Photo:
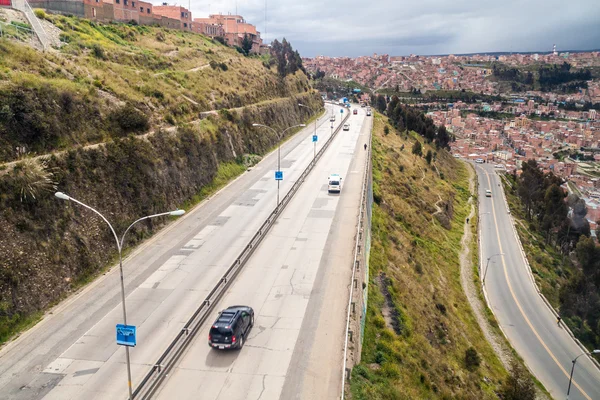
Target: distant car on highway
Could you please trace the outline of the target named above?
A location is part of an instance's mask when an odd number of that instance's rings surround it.
[[[501,169],[504,169],[504,166],[501,164],[497,164],[496,163],[495,168]]]
[[[345,125],[344,123],[343,130],[345,131],[349,131],[350,129],[350,125],[346,123]]]
[[[358,114],[358,110],[356,109],[354,109],[353,112],[354,115],[357,115]]]
[[[479,158],[474,161],[477,163],[484,163],[484,160],[480,158]]]
[[[371,110],[370,106],[367,110],[366,114],[367,116],[371,116]]]
[[[231,306],[221,312],[211,327],[208,338],[208,343],[211,348],[220,349],[241,349],[254,323],[254,310],[248,306]]]
[[[490,189],[486,189],[485,194],[486,197],[492,197],[492,193]]]
[[[330,118],[330,122],[334,122],[336,120],[335,115],[332,115]]]
[[[342,177],[338,174],[331,174],[328,178],[328,192],[331,193],[339,193],[341,192],[342,184]]]

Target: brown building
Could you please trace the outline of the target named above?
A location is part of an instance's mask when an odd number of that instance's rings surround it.
[[[217,37],[225,37],[225,31],[222,24],[217,23],[216,21],[210,18],[194,18],[192,25],[192,30],[197,33],[203,34],[212,38]]]
[[[156,22],[153,12],[153,7],[152,3],[143,1],[137,2],[139,17],[139,23],[143,25],[150,25]]]
[[[179,21],[180,26],[176,29],[187,30],[192,30],[192,14],[189,10],[184,7],[167,5],[167,3],[164,3],[160,6],[153,6],[153,13],[157,16],[165,17],[171,20]],[[165,25],[162,23],[160,24],[163,26],[173,27],[171,26]]]
[[[243,40],[245,35],[249,35],[253,43],[252,51],[258,53],[262,44],[262,40],[259,33],[254,25],[248,23],[239,15],[230,15],[214,14],[206,18],[198,18],[194,20],[195,23],[202,24],[198,29],[209,29],[217,32],[219,28],[209,28],[209,26],[220,26],[222,30],[222,35],[213,35],[224,37],[226,43],[232,46],[241,46]],[[199,31],[200,34],[205,32]]]

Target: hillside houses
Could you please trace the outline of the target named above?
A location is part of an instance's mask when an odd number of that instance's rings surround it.
[[[240,46],[246,34],[251,37],[253,43],[252,52],[258,53],[263,43],[259,33],[254,25],[248,23],[239,15],[231,15],[213,14],[206,18],[193,18],[192,12],[185,7],[177,5],[171,5],[164,3],[158,6],[146,1],[134,0],[29,0],[30,5],[35,8],[41,8],[55,13],[72,15],[101,22],[119,22],[161,26],[166,28],[190,31],[206,35],[212,38],[221,37],[226,44],[233,46]]]

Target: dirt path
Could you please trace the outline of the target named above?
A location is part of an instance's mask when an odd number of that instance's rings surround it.
[[[475,181],[476,177],[472,168],[468,165],[469,175],[469,186],[471,194],[469,201],[471,205],[471,210],[468,216],[469,224],[465,220],[464,227],[464,232],[461,241],[460,267],[461,283],[464,292],[469,302],[481,329],[486,339],[491,345],[497,355],[507,370],[510,366],[511,352],[504,340],[494,331],[485,315],[485,305],[478,295],[477,288],[475,287],[470,245],[473,239],[473,233],[471,227],[476,210],[475,206],[473,203],[475,191]]]

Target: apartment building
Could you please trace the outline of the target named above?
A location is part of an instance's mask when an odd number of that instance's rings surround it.
[[[175,29],[186,30],[192,31],[192,13],[187,8],[180,6],[169,5],[166,3],[161,4],[163,5],[153,7],[153,13],[158,16],[164,17],[175,21],[179,21],[180,26]]]
[[[224,38],[227,44],[234,46],[241,46],[243,40],[245,35],[249,35],[253,43],[252,52],[259,52],[262,41],[260,35],[255,26],[246,22],[242,16],[229,14],[225,15],[221,14],[213,14],[206,18],[195,18],[193,23],[199,25],[193,30],[199,33],[207,34],[212,37],[219,36]],[[211,34],[205,33],[205,31],[213,33]]]

